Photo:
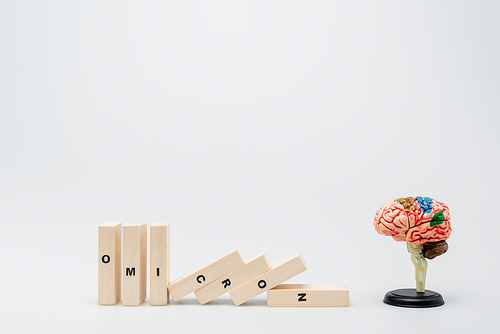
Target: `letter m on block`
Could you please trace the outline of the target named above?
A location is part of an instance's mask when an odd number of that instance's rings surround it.
[[[135,276],[135,267],[131,267],[133,268],[126,268],[126,276]]]

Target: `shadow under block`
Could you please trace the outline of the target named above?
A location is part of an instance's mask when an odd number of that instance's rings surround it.
[[[205,286],[222,276],[245,264],[245,259],[240,248],[237,248],[227,253],[203,266],[180,278],[171,283],[168,288],[173,300],[176,301],[192,292]]]
[[[266,252],[262,252],[247,260],[244,265],[222,276],[205,286],[195,291],[195,294],[200,304],[203,305],[227,292],[231,291],[251,279],[256,277],[272,268],[272,263]]]
[[[115,305],[121,298],[121,265],[122,233],[122,223],[111,223],[101,224],[98,229],[98,305]]]
[[[272,268],[268,271],[247,282],[231,291],[230,295],[235,305],[238,306],[249,300],[295,276],[307,269],[305,262],[299,252],[295,252],[295,253],[274,264]]]
[[[123,225],[123,288],[122,305],[127,306],[140,306],[146,297],[147,275],[147,224],[132,224]]]
[[[274,307],[345,307],[349,306],[349,291],[345,285],[337,284],[281,284],[267,291],[267,306]]]
[[[168,286],[170,282],[170,224],[162,223],[155,223],[150,226],[150,305],[155,306],[163,306],[168,304],[169,298]]]

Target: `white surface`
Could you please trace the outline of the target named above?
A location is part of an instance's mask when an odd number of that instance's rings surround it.
[[[499,225],[496,215],[499,189],[500,13],[499,2],[427,1],[416,2],[250,1],[179,1],[170,3],[82,1],[41,2],[1,1],[0,6],[0,250],[2,260],[0,322],[1,332],[76,332],[87,333],[164,331],[255,333],[273,329],[292,334],[308,331],[421,333],[428,328],[456,333],[498,332],[498,245]],[[239,245],[248,258],[265,249],[274,262],[300,249],[309,269],[289,283],[342,283],[350,289],[351,307],[340,309],[306,309],[266,308],[265,294],[241,307],[234,307],[227,295],[202,308],[191,295],[166,307],[151,308],[147,302],[138,308],[97,306],[97,225],[104,222],[171,222],[171,268],[172,280]],[[376,234],[371,223],[378,206],[399,196],[432,196],[450,206],[453,230],[448,254],[429,262],[427,287],[444,295],[446,306],[427,310],[400,309],[384,305],[381,300],[387,290],[413,286],[413,268],[404,244]]]

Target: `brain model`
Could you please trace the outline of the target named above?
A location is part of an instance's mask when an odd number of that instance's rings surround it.
[[[374,226],[377,232],[382,235],[391,236],[397,241],[401,241],[405,240],[410,243],[416,245],[428,244],[429,245],[433,244],[432,248],[436,248],[442,247],[443,241],[449,238],[451,232],[450,221],[450,215],[448,207],[442,203],[431,198],[430,197],[413,197],[399,198],[395,200],[384,204],[376,213],[374,219]]]

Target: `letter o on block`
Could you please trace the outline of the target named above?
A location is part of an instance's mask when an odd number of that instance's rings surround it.
[[[264,280],[260,280],[258,283],[258,287],[262,289],[264,289],[267,285],[266,281]]]
[[[110,256],[108,255],[103,255],[102,258],[102,262],[106,264],[110,262]]]

